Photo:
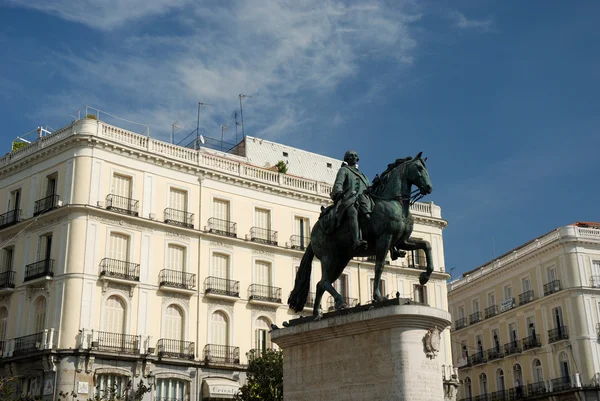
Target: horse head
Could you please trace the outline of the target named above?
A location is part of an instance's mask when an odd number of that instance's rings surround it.
[[[410,185],[415,184],[419,190],[421,195],[426,195],[432,193],[432,185],[427,168],[425,164],[426,159],[421,158],[422,152],[419,152],[416,157],[409,161],[406,167],[405,172],[405,177]]]

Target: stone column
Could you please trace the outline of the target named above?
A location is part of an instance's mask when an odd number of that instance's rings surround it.
[[[343,315],[323,319],[319,321],[296,324],[271,332],[272,340],[282,348],[284,357],[284,401],[338,401],[365,400],[444,401],[444,392],[442,362],[436,355],[440,349],[440,332],[450,325],[450,314],[442,310],[420,305],[392,305],[368,310],[363,306]]]

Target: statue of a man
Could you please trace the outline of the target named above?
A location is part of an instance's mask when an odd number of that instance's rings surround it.
[[[359,159],[357,152],[350,150],[345,153],[344,162],[338,172],[330,195],[337,206],[338,219],[345,218],[349,221],[350,229],[354,239],[353,245],[354,249],[363,249],[367,246],[367,242],[361,239],[360,235],[358,218],[359,213],[368,219],[372,210],[373,204],[372,200],[364,192],[371,184],[368,178],[361,172],[358,169],[357,163]]]

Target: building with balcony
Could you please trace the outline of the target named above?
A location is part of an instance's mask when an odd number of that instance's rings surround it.
[[[177,146],[115,127],[94,119],[82,119],[0,158],[0,369],[4,375],[19,378],[18,395],[41,396],[48,401],[61,392],[76,392],[82,400],[114,387],[121,389],[129,382],[151,381],[155,384],[147,398],[176,401],[232,398],[240,384],[244,384],[248,350],[270,348],[270,326],[297,317],[285,305],[299,264],[322,206],[330,203],[329,192],[341,161],[248,136],[231,153]],[[432,244],[435,270],[428,285],[420,287],[418,277],[423,269],[423,254],[413,253],[386,265],[382,284],[384,292],[447,310],[442,231],[446,225],[439,207],[432,203],[417,203],[411,207],[415,218],[414,237],[426,239]],[[335,285],[350,305],[370,301],[374,261],[355,258]],[[447,372],[452,370],[449,330],[443,330],[439,357]],[[270,168],[280,160],[288,160],[288,174],[280,174]],[[310,293],[305,314],[310,314],[315,295]],[[313,284],[318,282],[320,269],[315,260]],[[322,308],[330,306],[324,298]]]
[[[454,365],[458,367],[462,384],[458,398],[464,400],[508,400],[525,399],[554,400],[598,400],[600,388],[600,259],[600,223],[584,223],[580,222],[551,231],[501,256],[497,259],[469,272],[448,284],[448,298],[454,321],[452,327],[452,342]],[[486,309],[481,319],[480,305]]]

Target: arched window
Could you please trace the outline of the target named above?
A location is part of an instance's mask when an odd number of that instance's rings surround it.
[[[523,394],[523,382],[521,366],[518,363],[513,366],[513,371],[514,387],[517,397],[518,398],[522,396]]]
[[[479,377],[480,394],[482,395],[488,393],[487,377],[485,373],[481,373]]]
[[[534,383],[543,382],[544,378],[543,377],[542,365],[538,358],[535,358],[532,364],[533,378]]]
[[[211,267],[210,276],[225,279],[229,279],[229,255],[217,253],[213,253]]]
[[[497,391],[504,391],[505,389],[504,374],[502,369],[497,369],[496,374],[496,383]]]
[[[181,272],[185,272],[185,248],[182,246],[171,244],[169,244],[167,251],[167,269],[174,271]]]
[[[113,294],[106,301],[103,325],[103,330],[112,333],[127,334],[125,332],[126,305],[122,298]]]
[[[264,317],[259,317],[255,323],[255,348],[261,351],[272,348],[271,338],[269,333],[270,329],[270,324],[269,320]]]
[[[8,319],[8,309],[5,307],[1,307],[0,310],[0,341],[4,341],[6,340],[6,336]],[[1,351],[0,354],[1,356]]]
[[[211,321],[211,338],[210,343],[217,345],[229,345],[229,322],[226,314],[220,311],[217,311],[212,314]]]
[[[34,333],[39,333],[44,331],[46,323],[46,300],[43,296],[39,296],[36,300],[34,304],[34,312],[33,317],[34,321],[33,325]]]
[[[180,307],[176,305],[172,304],[167,307],[165,315],[164,325],[164,337],[167,339],[183,341],[184,339],[184,327],[183,329],[184,320],[183,318],[184,314]]]
[[[562,378],[568,378],[570,377],[570,373],[568,356],[566,352],[561,352],[559,356],[559,363],[561,375]]]
[[[465,397],[468,401],[469,400],[473,397],[472,392],[472,386],[470,377],[466,377],[464,381],[464,385]]]

